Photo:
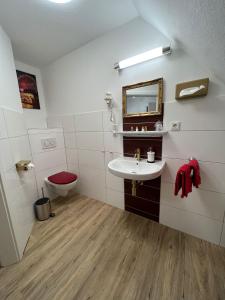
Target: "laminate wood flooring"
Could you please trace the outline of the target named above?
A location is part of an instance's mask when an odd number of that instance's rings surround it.
[[[55,217],[43,222],[39,222],[35,224],[22,261],[15,265],[0,269],[0,299],[21,300],[112,300],[145,300],[149,299],[154,300],[225,300],[225,249],[169,228],[144,218],[86,197],[77,195],[71,198],[60,199],[54,203]]]

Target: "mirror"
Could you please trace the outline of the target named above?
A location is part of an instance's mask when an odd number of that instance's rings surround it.
[[[126,117],[138,116],[153,115],[160,115],[162,112],[163,84],[163,80],[164,79],[160,78],[155,80],[144,82],[123,87],[123,116]]]

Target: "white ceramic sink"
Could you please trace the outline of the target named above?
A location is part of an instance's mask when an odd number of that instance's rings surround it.
[[[165,161],[157,161],[153,163],[149,163],[145,160],[137,161],[137,159],[128,157],[120,157],[109,162],[108,167],[109,171],[114,175],[125,179],[138,180],[144,181],[145,180],[151,180],[156,178],[160,176],[162,173],[165,166]]]

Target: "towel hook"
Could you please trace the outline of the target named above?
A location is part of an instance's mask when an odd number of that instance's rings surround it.
[[[190,161],[193,160],[196,160],[196,158],[191,156],[191,158],[190,156],[188,160]]]

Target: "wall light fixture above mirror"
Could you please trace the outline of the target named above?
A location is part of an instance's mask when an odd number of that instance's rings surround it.
[[[126,86],[123,87],[123,117],[129,117],[153,115],[159,115],[162,113],[163,91],[163,78],[153,80],[149,81]]]
[[[119,70],[135,65],[152,59],[157,58],[161,56],[171,54],[172,51],[171,50],[170,46],[166,46],[168,47],[159,47],[137,55],[126,59],[114,64],[114,68]]]

